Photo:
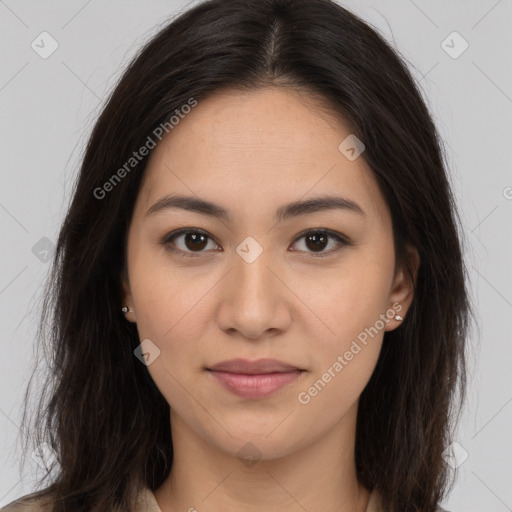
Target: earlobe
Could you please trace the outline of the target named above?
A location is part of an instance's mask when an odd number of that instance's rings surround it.
[[[131,322],[136,323],[135,311],[127,306],[123,306],[121,309],[121,311],[125,316],[126,319]]]
[[[121,309],[121,313],[124,314],[124,315],[127,320],[131,322],[136,323],[136,318],[134,309],[129,306],[124,305]]]
[[[394,319],[396,323],[391,322],[390,329],[385,330],[392,330],[404,320],[414,297],[414,291],[417,280],[418,272],[420,264],[420,258],[417,248],[412,246],[408,245],[406,249],[407,253],[407,262],[398,272],[393,285],[393,289],[390,298],[390,302],[394,305],[399,304],[401,309],[397,309]],[[407,270],[407,266],[411,270],[412,278]]]
[[[121,313],[124,314],[126,319],[131,322],[136,322],[135,312],[132,305],[132,301],[130,288],[129,283],[127,277],[124,272],[121,278],[121,283],[123,291],[123,304],[121,308]]]

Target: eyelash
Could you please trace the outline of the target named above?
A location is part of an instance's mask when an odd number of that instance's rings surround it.
[[[194,228],[181,228],[166,235],[161,243],[170,251],[179,254],[184,257],[201,257],[205,251],[191,252],[173,248],[170,245],[177,237],[183,234],[197,234],[204,235],[216,243],[214,239],[205,231]],[[340,245],[340,246],[327,252],[316,253],[307,251],[306,252],[314,258],[324,257],[332,254],[340,250],[344,246],[351,246],[354,244],[338,233],[328,229],[317,228],[319,229],[309,229],[300,233],[293,242],[294,244],[309,234],[322,234],[334,238]]]

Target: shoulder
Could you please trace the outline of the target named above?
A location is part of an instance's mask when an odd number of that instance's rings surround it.
[[[51,499],[47,498],[38,497],[38,491],[21,497],[0,508],[0,512],[51,512],[52,509],[51,504]]]
[[[21,497],[0,508],[0,512],[53,512],[51,504],[52,498],[47,496],[41,497],[41,490]],[[161,512],[153,492],[149,488],[144,487],[137,499],[136,512]]]

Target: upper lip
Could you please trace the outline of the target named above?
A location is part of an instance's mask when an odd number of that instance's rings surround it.
[[[252,361],[244,359],[238,358],[221,362],[206,369],[209,370],[220,371],[243,374],[260,374],[296,371],[300,368],[275,359],[266,358]]]

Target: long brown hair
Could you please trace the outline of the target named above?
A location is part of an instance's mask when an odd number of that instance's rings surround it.
[[[249,90],[270,85],[297,88],[320,97],[347,122],[366,148],[362,156],[375,175],[392,215],[397,264],[409,268],[405,250],[407,243],[417,248],[421,259],[412,305],[401,327],[385,334],[378,364],[360,398],[356,436],[356,468],[360,483],[381,493],[385,511],[432,512],[449,490],[451,471],[442,458],[464,403],[466,388],[465,349],[471,311],[466,284],[467,274],[462,254],[463,232],[447,175],[445,151],[422,94],[403,59],[374,28],[332,0],[206,0],[177,17],[152,38],[130,63],[99,116],[86,147],[68,212],[62,225],[44,299],[38,345],[48,357],[49,373],[26,441],[36,447],[46,442],[55,455],[56,463],[38,483],[48,483],[38,495],[52,498],[54,512],[132,511],[141,487],[158,488],[170,473],[173,457],[168,404],[133,351],[140,343],[135,325],[126,321],[120,311],[127,230],[148,157],[144,157],[109,188],[109,194],[97,193],[141,146],[191,98],[199,101],[224,88]],[[32,378],[27,389],[26,404],[32,387]],[[29,416],[25,405],[23,426]]]

